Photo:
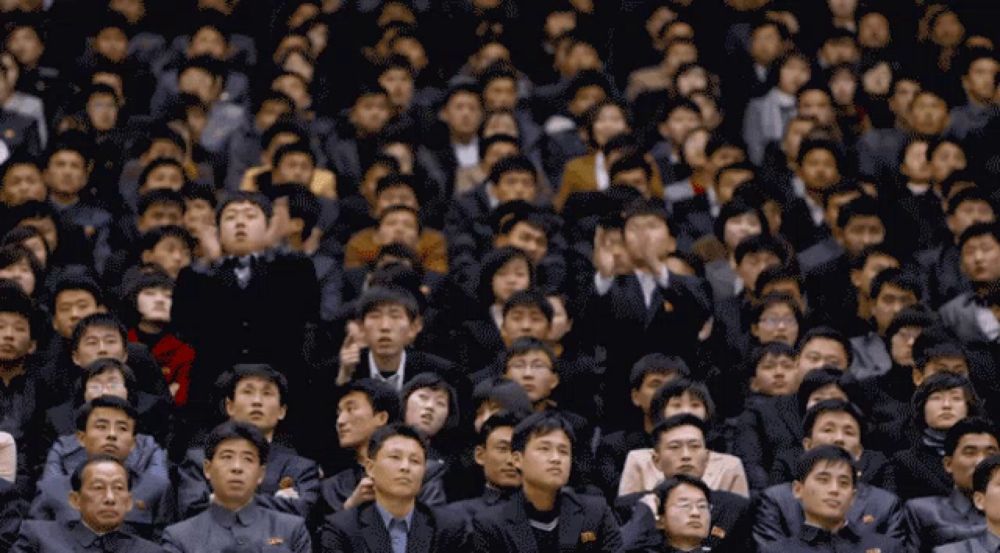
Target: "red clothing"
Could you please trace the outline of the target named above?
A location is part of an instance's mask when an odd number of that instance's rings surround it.
[[[163,372],[164,377],[171,389],[177,383],[177,390],[173,393],[174,401],[177,406],[184,406],[187,400],[191,369],[195,356],[195,351],[191,346],[169,333],[162,334],[158,341],[150,346],[150,351]],[[130,342],[140,342],[139,335],[136,329],[129,329],[128,338]]]

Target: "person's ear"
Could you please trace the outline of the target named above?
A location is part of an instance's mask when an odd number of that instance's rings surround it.
[[[278,420],[281,421],[285,419],[287,412],[287,405],[283,404],[280,407],[278,414]]]
[[[203,473],[207,481],[211,482],[210,474],[211,460],[205,459],[202,463],[202,467]]]
[[[974,506],[980,511],[985,511],[986,503],[986,497],[984,493],[979,491],[975,491],[972,497]]]
[[[79,492],[75,491],[70,491],[68,495],[68,502],[71,507],[76,511],[80,511],[80,504],[81,498]]]
[[[921,370],[916,367],[912,368],[912,379],[915,387],[919,387],[922,383],[924,379],[924,376]]]
[[[657,449],[656,450],[655,448],[651,450],[651,459],[652,463],[656,466],[659,466],[660,461],[661,457]]]
[[[802,496],[803,486],[801,482],[797,480],[794,480],[792,490],[793,494],[796,499],[801,499]]]
[[[389,419],[388,420],[389,414],[385,411],[380,411],[375,413],[373,418],[378,426],[383,426],[387,424]]]
[[[522,470],[523,456],[523,452],[519,451],[511,451],[511,461],[517,471],[521,472]]]
[[[75,434],[78,441],[81,445],[83,445],[86,435],[85,431],[79,430],[77,430]]]
[[[151,258],[153,257],[152,250],[146,250],[141,253],[141,258],[142,262],[148,264],[148,263],[152,263],[153,259]]]
[[[33,338],[30,342],[30,344],[28,349],[28,353],[31,354],[35,352],[37,348],[37,343]]]
[[[632,389],[630,395],[632,404],[637,407],[640,407],[640,402],[639,398],[640,390],[638,389]]]
[[[227,396],[224,401],[224,406],[226,414],[230,419],[233,415],[234,411],[233,400]]]
[[[554,389],[558,387],[561,381],[560,377],[558,373],[554,373],[553,375],[554,381],[552,388]]]
[[[859,269],[850,269],[850,280],[852,284],[855,288],[860,289],[861,285],[862,273]]]
[[[371,478],[374,475],[372,474],[375,461],[369,457],[364,460],[364,468],[366,475]]]
[[[259,487],[262,483],[266,475],[266,463],[260,465],[258,470],[259,472],[256,484]]]
[[[802,441],[803,449],[807,451],[811,449],[812,447],[812,441],[811,437],[807,436],[802,439]]]
[[[77,352],[73,351],[71,355],[71,359],[76,366],[81,366],[80,358],[79,357]]]
[[[416,338],[424,329],[424,321],[422,316],[418,315],[411,322],[410,327],[410,331],[412,335],[410,338],[412,340]]]
[[[942,460],[942,462],[945,472],[953,476],[952,463],[953,465],[953,457],[950,455],[945,455]]]
[[[474,460],[477,465],[481,466],[485,466],[485,448],[481,445],[477,445],[474,449]]]

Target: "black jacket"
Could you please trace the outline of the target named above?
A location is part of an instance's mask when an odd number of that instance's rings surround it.
[[[741,553],[751,548],[751,504],[749,500],[739,495],[724,491],[712,490],[710,499],[712,527],[708,538],[705,543],[716,553]],[[619,497],[614,504],[616,512],[621,520],[629,519],[635,504],[644,496],[646,492],[639,492]],[[646,538],[635,541],[659,546],[663,539],[662,532],[652,525],[652,518],[648,518],[649,524],[643,533],[631,528],[629,534],[641,534]]]
[[[881,452],[866,449],[862,451],[861,457],[857,462],[857,467],[859,471],[859,482],[887,490],[896,490],[891,463]],[[801,447],[786,450],[777,456],[772,467],[770,481],[772,486],[793,481],[796,462],[803,451]]]
[[[955,488],[948,497],[935,496],[918,498],[906,502],[904,510],[908,529],[908,544],[913,551],[921,553],[930,551],[935,547],[948,543],[974,537],[985,529],[985,519],[968,498]]]
[[[358,507],[337,513],[326,518],[321,531],[321,552],[326,553],[389,553],[393,551],[389,534],[373,501]],[[468,543],[463,519],[446,509],[433,509],[417,501],[407,534],[407,553],[429,553],[449,551],[463,552]]]
[[[954,485],[951,477],[943,468],[943,456],[931,447],[921,443],[901,452],[894,456],[892,460],[897,494],[904,500],[933,495],[944,496],[949,495]]]
[[[783,539],[777,542],[771,543],[760,549],[760,553],[859,553],[863,552],[900,553],[906,551],[901,543],[894,541],[887,537],[876,534],[869,534],[853,529],[850,524],[833,533],[808,525],[804,526],[797,536]]]

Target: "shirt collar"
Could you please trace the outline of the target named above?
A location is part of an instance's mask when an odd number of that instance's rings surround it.
[[[407,358],[407,353],[405,349],[401,353],[399,368],[395,373],[388,377],[382,375],[371,351],[368,351],[368,357],[370,377],[378,381],[390,384],[398,391],[402,389],[402,384],[405,378],[405,370]]]
[[[967,496],[960,491],[956,486],[952,491],[948,498],[948,501],[957,512],[963,516],[967,516],[974,510],[974,506]]]
[[[237,525],[245,527],[251,526],[256,520],[259,514],[259,509],[253,500],[242,508],[237,511],[231,511],[220,505],[214,502],[210,503],[209,510],[210,516],[214,522],[225,528],[230,528]]]
[[[387,530],[388,530],[390,522],[396,518],[386,510],[375,500],[374,504],[377,511]],[[405,523],[405,527],[408,532],[411,528],[414,509],[411,509],[402,519]]]
[[[837,531],[833,532],[805,523],[802,527],[799,534],[801,539],[809,544],[824,543],[828,543],[832,541],[836,538],[840,538],[852,542],[857,542],[859,538],[858,534],[847,523]]]
[[[79,544],[85,547],[90,547],[96,541],[102,538],[107,537],[112,539],[120,533],[117,529],[103,534],[99,534],[94,531],[82,521],[71,522],[71,533]]]

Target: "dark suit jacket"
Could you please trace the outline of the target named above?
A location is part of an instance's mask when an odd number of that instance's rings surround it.
[[[996,553],[988,549],[987,536],[984,534],[979,536],[967,539],[963,541],[957,542],[936,547],[932,553]]]
[[[323,553],[393,553],[390,537],[373,501],[357,507],[337,513],[326,518],[321,531],[321,549]],[[407,553],[463,552],[467,546],[467,536],[462,518],[446,509],[432,509],[417,501],[407,536]]]
[[[966,496],[956,489],[947,497],[933,496],[910,500],[905,505],[905,514],[908,530],[908,544],[913,551],[923,553],[941,545],[973,537],[985,530],[985,519]]]
[[[798,448],[802,439],[801,416],[798,410],[797,398],[794,394],[775,397],[754,396],[748,400],[746,410],[736,419],[740,438],[733,443],[733,452],[743,460],[750,486],[754,489],[762,489],[768,485],[768,477],[776,456],[787,450]]]
[[[892,460],[897,493],[903,500],[932,495],[946,496],[950,493],[953,487],[952,477],[944,470],[942,458],[937,452],[927,446],[921,444],[898,453]]]
[[[753,536],[758,546],[762,548],[768,544],[799,535],[805,520],[800,502],[793,495],[791,482],[770,487],[759,494],[756,509]],[[855,498],[847,516],[850,525],[865,532],[885,535],[897,541],[903,542],[906,537],[906,527],[901,504],[898,498],[888,491],[863,484],[859,484]]]
[[[812,526],[804,526],[799,535],[781,540],[767,545],[760,549],[760,553],[836,553],[849,551],[856,552],[902,553],[906,550],[901,543],[894,541],[887,537],[876,534],[867,534],[848,525],[833,534]]]
[[[895,483],[891,465],[886,457],[880,452],[866,449],[862,451],[861,457],[857,462],[857,467],[859,471],[859,481],[869,485],[888,490],[895,490]],[[801,446],[793,449],[788,449],[778,455],[772,467],[770,480],[771,486],[794,481],[795,463],[803,452]]]
[[[94,543],[98,536],[85,527],[81,522],[73,522],[66,524],[58,522],[33,520],[22,523],[19,538],[10,551],[12,553],[74,553],[86,551],[113,553],[161,553],[165,550],[156,544],[121,531],[115,532],[111,535],[107,535],[103,546]]]
[[[172,404],[168,403],[164,398],[140,391],[136,393],[135,403],[139,418],[136,432],[153,436],[160,444],[166,446],[168,442],[170,417]],[[45,413],[45,437],[50,443],[60,436],[76,433],[75,411],[79,406],[72,401],[64,402],[49,409]]]
[[[471,528],[471,522],[480,512],[505,502],[511,497],[516,490],[504,490],[488,485],[487,485],[480,496],[469,499],[459,501],[448,504],[448,508],[464,516],[467,525]]]
[[[558,530],[560,551],[587,551],[618,552],[622,545],[619,527],[611,510],[601,497],[584,496],[565,489],[560,494],[560,505]],[[507,502],[481,512],[473,521],[472,550],[478,553],[549,553],[539,552],[525,509],[526,497],[519,491]]]
[[[322,480],[320,487],[320,496],[314,511],[314,516],[319,519],[344,510],[344,503],[350,496],[360,481],[365,475],[364,469],[360,465],[356,464]],[[418,499],[422,504],[434,507],[446,504],[443,481],[445,469],[443,462],[437,461],[429,461]]]
[[[716,553],[742,553],[750,548],[752,516],[750,501],[742,496],[724,491],[712,490],[710,500],[712,529],[705,543]],[[642,531],[627,527],[635,522],[634,518],[623,530],[623,535],[627,534],[639,544],[657,544],[663,541],[662,531],[652,524],[653,518],[641,519],[646,528]],[[640,492],[621,496],[616,499],[614,505],[619,518],[623,520],[630,518],[635,505],[647,492]],[[640,534],[642,538],[635,538]]]
[[[18,536],[18,530],[28,511],[28,503],[18,493],[16,487],[5,480],[0,479],[0,550],[8,550]]]

